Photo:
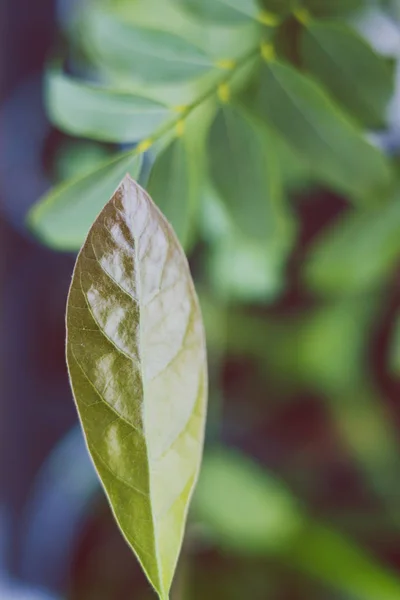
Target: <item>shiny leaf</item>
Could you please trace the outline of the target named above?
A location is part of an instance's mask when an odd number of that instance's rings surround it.
[[[48,74],[47,81],[47,104],[50,117],[53,123],[58,127],[69,134],[112,142],[130,142],[137,141],[152,135],[159,127],[174,116],[173,111],[166,106],[154,100],[128,93],[103,88],[76,80],[58,71],[53,71]]]
[[[127,176],[96,220],[77,259],[67,305],[67,357],[70,379],[89,450],[122,533],[136,554],[146,574],[162,600],[167,599],[181,545],[188,506],[201,461],[206,404],[207,383],[205,347],[201,315],[186,259],[172,229],[146,193]]]
[[[313,75],[332,93],[333,97],[363,125],[373,128],[378,128],[384,125],[388,103],[394,91],[394,71],[389,66],[387,60],[375,53],[365,40],[349,27],[341,23],[311,21],[303,30],[301,40],[301,53],[303,66]]]
[[[282,137],[295,148],[317,176],[332,186],[350,194],[357,200],[377,202],[391,182],[392,173],[385,156],[376,148],[366,141],[362,134],[346,116],[338,110],[321,88],[309,77],[300,73],[290,66],[277,62],[271,62],[261,67],[261,78],[257,89],[253,90],[249,100],[255,108]]]
[[[136,155],[130,151],[106,161],[89,172],[74,179],[63,182],[55,187],[34,205],[28,215],[27,221],[32,232],[46,244],[58,250],[71,251],[78,251],[82,245],[94,220],[117,188],[121,180],[127,172],[134,178],[138,177],[142,163],[142,155]]]
[[[351,294],[374,288],[383,283],[388,276],[400,257],[400,206],[398,193],[391,201],[383,203],[379,208],[362,211],[351,211],[340,218],[315,241],[306,260],[304,274],[308,286],[316,292],[331,294]]]
[[[213,68],[213,62],[204,51],[185,39],[167,31],[136,26],[115,17],[101,10],[92,9],[87,20],[87,37],[86,42],[90,50],[104,63],[118,71],[145,82],[170,82],[190,79],[199,76]]]
[[[196,193],[195,179],[190,154],[183,137],[179,137],[173,141],[157,156],[151,171],[147,187],[149,193],[154,201],[170,222],[184,248],[188,246],[192,232],[194,216],[198,199]]]

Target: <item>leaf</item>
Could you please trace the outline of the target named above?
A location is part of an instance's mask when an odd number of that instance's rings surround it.
[[[315,16],[321,18],[338,17],[355,12],[374,4],[374,0],[303,0],[304,6]]]
[[[249,17],[255,18],[259,12],[256,1],[254,0],[173,0],[177,3],[197,17],[209,21],[218,23],[222,25],[233,25],[242,23],[248,21]]]
[[[321,82],[339,103],[354,117],[362,124],[371,128],[379,128],[384,126],[388,104],[394,92],[394,71],[390,68],[386,59],[378,55],[366,41],[353,30],[344,23],[311,21],[302,31],[301,42],[301,53],[303,66]]]
[[[287,239],[283,240],[286,248],[269,249],[267,245],[261,241],[242,237],[238,235],[230,235],[219,240],[211,250],[207,266],[207,272],[213,289],[218,297],[225,301],[262,303],[274,301],[284,289],[285,285],[284,270],[287,256]]]
[[[315,82],[288,65],[277,62],[270,62],[262,66],[258,88],[250,92],[249,97],[254,107],[282,137],[296,149],[318,178],[325,181],[335,188],[350,194],[357,200],[368,200],[380,198],[391,182],[391,170],[385,157],[381,152],[366,141],[352,122],[333,105],[329,98]]]
[[[99,87],[81,82],[66,75],[59,71],[52,70],[48,75],[46,92],[48,111],[52,122],[58,127],[69,134],[112,142],[134,142],[150,136],[163,124],[174,116],[173,110],[154,100],[132,94]]]
[[[400,210],[399,193],[378,208],[365,211],[350,211],[340,218],[315,241],[306,260],[304,270],[304,276],[306,283],[313,291],[324,294],[355,294],[367,290],[371,290],[383,283],[395,266],[400,257]]]
[[[209,166],[211,177],[217,191],[228,209],[237,228],[245,235],[268,241],[279,236],[279,230],[283,224],[284,217],[283,196],[278,163],[274,153],[268,152],[265,131],[249,119],[239,108],[225,104],[219,111],[211,127],[208,143]]]
[[[392,334],[391,346],[390,353],[390,367],[392,372],[398,376],[400,375],[400,315],[396,319]]]
[[[198,200],[193,170],[194,166],[191,161],[191,157],[183,136],[174,140],[157,156],[150,173],[147,189],[153,200],[171,223],[183,247],[187,248],[192,237],[194,221]]]
[[[200,76],[214,67],[212,60],[198,47],[185,39],[167,31],[136,26],[119,19],[100,9],[93,7],[86,21],[87,38],[86,42],[91,51],[96,52],[101,61],[118,71],[145,82],[156,82],[167,83],[191,79]]]
[[[112,158],[84,175],[57,185],[34,205],[28,214],[27,221],[29,227],[36,236],[44,243],[58,250],[69,251],[78,251],[84,242],[90,228],[97,215],[103,208],[118,186],[121,180],[127,172],[133,177],[138,178],[142,163],[142,155],[137,155],[130,151]]]
[[[395,573],[383,566],[349,538],[330,527],[309,517],[302,511],[293,495],[275,478],[256,464],[249,458],[234,451],[226,449],[216,449],[205,455],[202,471],[194,499],[193,512],[202,525],[207,528],[210,538],[219,546],[239,554],[275,556],[279,563],[300,571],[342,592],[345,596],[362,600],[398,600],[400,592],[400,585]]]
[[[283,485],[250,460],[236,451],[221,448],[212,450],[205,455],[201,473],[194,500],[193,512],[197,519],[207,526],[212,537],[222,546],[242,552],[261,553],[276,552],[289,545],[302,526],[302,514],[297,503]]]
[[[89,450],[122,533],[137,556],[146,574],[162,600],[167,598],[181,546],[188,506],[201,461],[206,406],[207,382],[205,346],[201,315],[186,259],[172,229],[146,193],[130,177],[125,177],[115,194],[97,218],[77,259],[67,305],[67,360],[72,387]]]

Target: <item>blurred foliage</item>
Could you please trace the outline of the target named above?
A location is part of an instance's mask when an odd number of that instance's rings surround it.
[[[85,3],[68,32],[68,54],[53,60],[46,78],[46,102],[52,123],[71,138],[59,152],[53,172],[55,187],[29,212],[28,226],[44,243],[57,250],[78,251],[92,222],[127,170],[148,189],[176,230],[188,254],[203,306],[210,358],[210,394],[209,443],[177,584],[176,598],[295,598],[394,600],[400,598],[400,579],[384,565],[387,539],[365,535],[364,521],[370,530],[383,512],[391,538],[400,541],[398,425],[395,416],[400,368],[400,324],[397,277],[400,254],[400,197],[397,157],[384,146],[382,131],[391,131],[397,57],[382,56],[360,31],[359,20],[384,15],[398,29],[399,3],[368,0],[95,0]],[[222,564],[214,570],[204,556],[216,551]],[[335,530],[329,521],[356,537]],[[223,561],[234,565],[228,576]],[[237,445],[247,457],[229,449]],[[296,593],[289,585],[297,580]]]

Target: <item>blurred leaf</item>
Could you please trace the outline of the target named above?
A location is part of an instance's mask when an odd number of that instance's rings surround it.
[[[399,450],[396,427],[393,421],[393,416],[385,400],[379,393],[368,381],[365,367],[362,381],[358,381],[354,387],[337,394],[329,395],[326,399],[335,421],[336,426],[358,467],[367,479],[370,489],[381,498],[387,517],[392,520],[392,527],[399,527],[399,513],[397,500],[399,492],[398,470],[399,460]]]
[[[50,117],[55,125],[69,134],[112,142],[130,142],[137,141],[150,136],[163,124],[174,116],[173,110],[154,100],[132,94],[99,87],[76,80],[58,71],[53,70],[47,76],[47,104]]]
[[[397,600],[400,596],[400,583],[396,576],[371,557],[349,539],[330,528],[309,518],[302,512],[293,496],[275,479],[247,458],[235,452],[220,449],[205,454],[202,471],[194,499],[193,506],[194,515],[206,526],[212,539],[223,548],[240,553],[275,555],[280,561],[309,575],[358,600]]]
[[[101,61],[118,71],[145,82],[164,82],[168,83],[193,78],[201,75],[214,67],[212,60],[198,47],[185,39],[167,31],[136,26],[112,15],[104,10],[92,9],[88,14],[85,27],[87,39],[85,41],[91,52],[95,52]]]
[[[339,17],[354,12],[356,12],[373,4],[375,0],[303,0],[303,4],[313,15],[321,18],[326,17]]]
[[[362,124],[371,128],[379,128],[384,126],[388,104],[394,92],[394,69],[390,68],[386,59],[376,54],[369,44],[353,30],[345,24],[333,22],[324,23],[312,20],[303,30],[301,42],[302,61],[305,68],[321,82],[343,106]]]
[[[296,4],[297,0],[261,0],[260,4],[261,4],[262,8],[267,11],[267,13],[274,15],[278,15],[281,17],[286,17],[292,11]]]
[[[335,589],[340,590],[346,593],[346,598],[357,600],[397,600],[400,596],[400,583],[395,573],[380,565],[378,561],[364,551],[349,539],[327,526],[316,523],[311,523],[300,537],[289,556],[292,566],[330,585]]]
[[[92,224],[98,214],[112,195],[123,177],[127,172],[133,177],[138,178],[142,163],[142,155],[136,155],[131,151],[110,158],[89,172],[74,179],[62,183],[56,186],[33,206],[27,217],[28,224],[33,233],[46,244],[58,250],[71,251],[78,251],[83,243]]]
[[[301,155],[319,179],[323,179],[340,190],[351,193],[357,199],[371,199],[375,201],[391,183],[391,170],[385,157],[381,152],[366,141],[352,123],[338,109],[318,85],[310,78],[298,72],[290,66],[276,61],[261,66],[261,78],[257,89],[249,92],[248,96],[258,113],[264,117]]]
[[[334,222],[328,229],[323,231],[312,247],[304,265],[304,276],[307,284],[314,292],[326,294],[354,294],[380,286],[387,278],[400,257],[400,209],[399,194],[396,194],[390,201],[382,204],[379,208],[362,211],[351,210]]]
[[[390,360],[390,367],[392,372],[398,376],[400,375],[400,315],[396,320],[395,325],[393,329],[393,336],[391,341]]]
[[[299,371],[299,379],[319,393],[339,392],[344,390],[353,389],[365,378],[365,365],[369,339],[371,335],[372,321],[376,311],[377,298],[365,298],[361,305],[359,298],[352,298],[328,304],[308,314],[302,314],[299,320],[296,335],[293,330],[287,332],[287,344],[295,345],[297,358],[296,365]],[[288,347],[287,353],[291,352]]]
[[[204,457],[202,469],[193,504],[194,515],[208,528],[210,534],[221,546],[241,552],[262,553],[276,552],[290,544],[298,532],[303,520],[299,507],[284,486],[249,459],[231,450],[218,449],[209,452]]]
[[[207,265],[207,270],[213,288],[216,294],[222,299],[233,302],[237,301],[246,302],[271,302],[281,293],[285,285],[283,256],[281,252],[275,252],[267,247],[263,242],[249,238],[244,238],[238,235],[229,235],[221,240],[212,248]]]
[[[76,178],[86,174],[112,157],[110,149],[103,144],[91,141],[81,140],[68,140],[61,145],[57,150],[54,162],[55,181],[61,181],[72,178]]]
[[[260,11],[257,4],[257,0],[173,0],[197,17],[208,21],[215,22],[225,25],[233,25],[245,22],[250,18],[256,18]]]
[[[201,316],[186,258],[172,229],[146,193],[127,176],[96,220],[77,259],[67,305],[67,357],[70,379],[89,450],[123,535],[135,553],[161,600],[167,600],[181,545],[188,506],[201,461],[206,400],[206,353]]]
[[[183,137],[174,139],[157,157],[150,173],[147,189],[154,201],[172,225],[183,247],[187,249],[192,239],[194,222],[198,204],[198,192],[194,172],[196,166]]]
[[[267,153],[268,148],[263,138],[265,131],[247,118],[239,108],[226,104],[219,111],[211,127],[208,145],[209,166],[212,180],[220,196],[229,210],[236,226],[241,233],[254,238],[265,239],[267,245],[270,239],[278,236],[283,218],[284,220],[282,190],[278,163],[274,153]]]

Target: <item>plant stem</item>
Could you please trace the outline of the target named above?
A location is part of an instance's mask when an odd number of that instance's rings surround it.
[[[245,65],[249,61],[257,56],[260,51],[259,45],[257,45],[235,61],[235,65],[227,74],[226,73],[204,92],[193,102],[182,109],[178,116],[174,120],[170,121],[160,128],[154,135],[147,139],[140,142],[135,148],[133,152],[135,154],[139,154],[143,152],[174,128],[176,128],[182,120],[187,118],[190,114],[204,102],[217,93],[220,87],[228,84],[231,79],[235,76],[239,69]]]

